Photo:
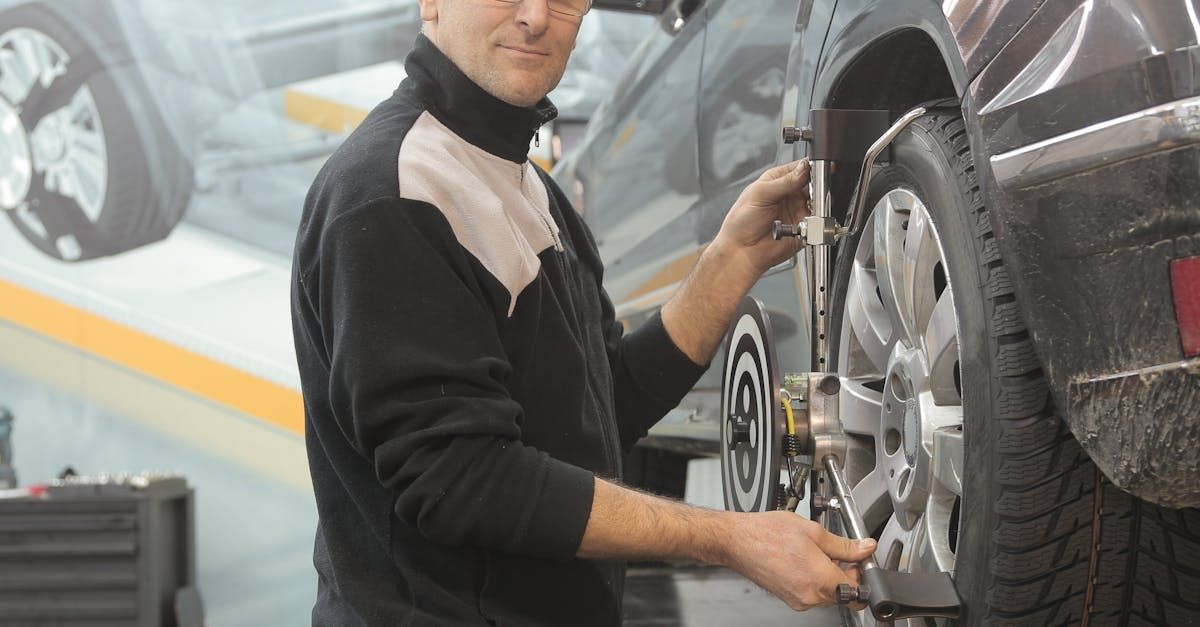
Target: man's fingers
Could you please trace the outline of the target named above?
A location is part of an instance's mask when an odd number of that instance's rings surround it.
[[[790,174],[801,177],[806,177],[809,169],[809,163],[806,158],[801,160],[792,162],[772,167],[765,172],[760,176],[759,181],[770,181],[782,178]]]
[[[807,159],[775,167],[764,173],[754,185],[754,193],[755,199],[761,202],[777,202],[790,195],[803,192],[809,181],[809,169]]]
[[[875,551],[876,543],[873,539],[856,541],[831,533],[823,529],[818,529],[815,541],[819,548],[832,559],[847,562],[860,562]]]
[[[813,574],[818,577],[820,593],[824,602],[831,604],[836,602],[836,592],[838,584],[847,583],[852,583],[857,586],[856,580],[846,571],[838,567],[832,562],[826,562],[812,570]]]

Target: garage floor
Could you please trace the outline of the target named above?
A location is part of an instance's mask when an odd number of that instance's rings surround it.
[[[151,469],[183,472],[197,491],[198,576],[209,625],[222,627],[308,623],[316,579],[311,564],[311,546],[315,515],[300,438],[233,415],[219,408],[31,333],[0,322],[0,406],[8,406],[17,417],[13,436],[15,460],[22,484],[46,481],[68,464],[85,473]],[[769,594],[729,570],[703,566],[642,566],[631,567],[626,585],[625,624],[631,626],[810,626],[839,624],[837,612],[830,607],[797,614]]]

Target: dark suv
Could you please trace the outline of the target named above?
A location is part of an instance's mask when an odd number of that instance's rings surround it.
[[[780,127],[806,127],[812,109],[886,109],[894,119],[921,104],[931,109],[898,137],[865,193],[866,227],[837,243],[830,308],[834,369],[842,379],[841,418],[850,443],[845,468],[867,526],[880,541],[877,559],[887,569],[952,572],[969,624],[1192,624],[1200,621],[1200,276],[1200,10],[1195,0],[678,0],[661,5],[661,22],[592,122],[584,146],[555,171],[594,229],[607,269],[606,284],[622,318],[634,325],[662,304],[715,233],[737,193],[767,167],[807,155],[807,143],[782,144]],[[804,272],[770,273],[755,289],[770,315],[775,353],[787,372],[809,370],[809,302]],[[657,432],[661,436],[701,435],[715,446],[727,416],[718,416],[720,373],[713,372]],[[833,207],[844,225],[861,164],[840,163],[832,178]],[[846,614],[847,621],[872,622],[868,614]]]

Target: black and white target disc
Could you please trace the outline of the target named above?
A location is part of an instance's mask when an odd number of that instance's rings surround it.
[[[721,407],[721,463],[725,509],[745,512],[775,510],[780,475],[782,438],[786,428],[779,402],[780,377],[770,322],[760,301],[747,296],[738,307],[726,339],[726,354],[722,380]]]

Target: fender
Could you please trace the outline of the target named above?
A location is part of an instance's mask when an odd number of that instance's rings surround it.
[[[1200,423],[1181,412],[1200,403],[1200,361],[1183,359],[1165,267],[1173,259],[1200,254],[1200,184],[1194,175],[1200,161],[1200,106],[1187,105],[1200,95],[1200,83],[1188,78],[1199,56],[1192,4],[1183,1],[1113,0],[1049,3],[1038,0],[915,2],[840,0],[827,27],[811,21],[801,41],[812,41],[825,30],[811,96],[796,98],[791,116],[803,126],[812,108],[877,108],[897,114],[922,101],[953,95],[959,99],[1000,250],[1014,278],[1018,301],[1059,413],[1094,461],[1118,487],[1156,503],[1174,507],[1200,505],[1200,486],[1193,482],[1200,465],[1196,455],[1161,455],[1162,451],[1200,446]],[[1143,115],[1179,104],[1177,119],[1197,121],[1170,125],[1171,138],[1147,138],[1145,145],[1128,148],[1126,140],[1103,135],[1110,121]],[[1032,147],[1053,146],[1065,137],[1074,159],[1060,153],[1050,168],[1029,169],[1019,157]],[[851,182],[834,176],[835,205],[845,206]],[[922,47],[916,58],[896,57],[889,45]],[[944,83],[913,87],[924,77],[939,71],[945,67]],[[811,44],[801,44],[799,77],[811,62]],[[1093,151],[1073,137],[1098,131]],[[1097,287],[1115,283],[1126,286],[1120,294]],[[1116,141],[1122,151],[1100,150]]]

